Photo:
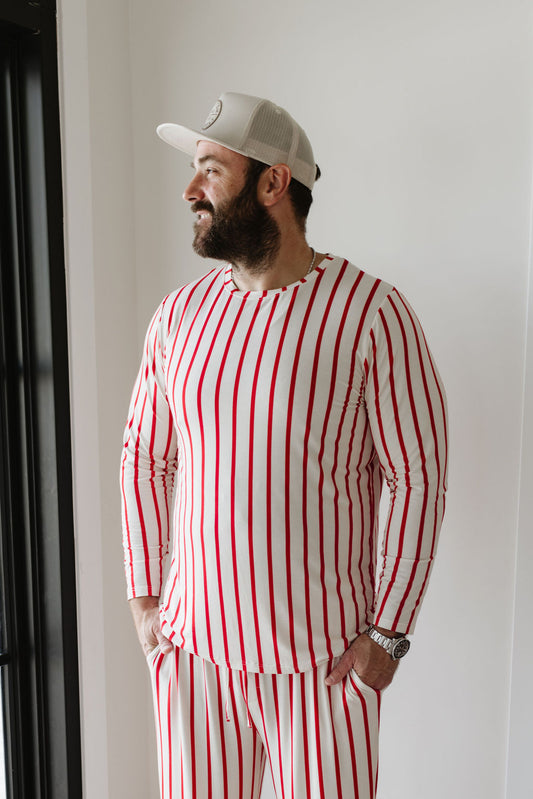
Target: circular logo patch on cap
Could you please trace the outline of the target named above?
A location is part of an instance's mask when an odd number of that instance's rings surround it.
[[[211,126],[218,118],[221,112],[222,108],[222,102],[218,99],[209,113],[201,130],[205,130]]]

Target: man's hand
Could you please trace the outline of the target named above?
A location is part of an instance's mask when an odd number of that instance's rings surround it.
[[[173,645],[169,639],[165,637],[161,631],[159,613],[159,598],[146,596],[132,599],[129,602],[137,632],[140,643],[146,656],[150,654],[156,646],[160,645],[162,653],[167,654],[173,651]]]
[[[391,682],[400,661],[393,661],[391,657],[383,648],[364,634],[359,635],[343,655],[338,663],[325,680],[327,685],[332,685],[341,681],[352,668],[366,685],[379,690],[385,689]],[[378,628],[383,634],[393,636],[394,632]]]

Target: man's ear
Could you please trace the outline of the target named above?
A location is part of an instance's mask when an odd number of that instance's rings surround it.
[[[285,164],[277,164],[268,168],[261,176],[258,186],[258,200],[266,207],[270,207],[277,204],[286,194],[288,190],[292,175],[289,166]]]

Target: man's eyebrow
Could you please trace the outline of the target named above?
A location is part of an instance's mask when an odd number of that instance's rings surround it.
[[[197,167],[195,166],[204,164],[209,161],[222,165],[225,163],[222,160],[211,154],[206,154],[208,155],[201,156],[196,160],[196,164],[193,160],[190,165],[193,169]]]

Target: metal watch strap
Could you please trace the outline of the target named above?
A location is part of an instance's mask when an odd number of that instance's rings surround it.
[[[370,624],[364,632],[376,643],[384,648],[391,657],[394,660],[398,659],[406,654],[409,648],[409,643],[403,634],[392,638],[380,633],[373,624]],[[402,644],[401,650],[396,656],[395,653],[396,646],[401,640]]]

